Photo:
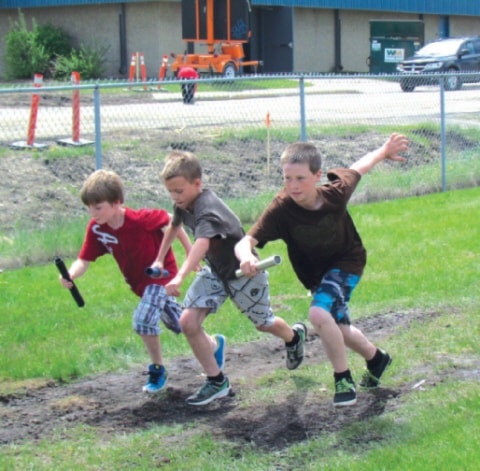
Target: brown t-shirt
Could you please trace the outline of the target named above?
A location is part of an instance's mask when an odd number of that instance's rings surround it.
[[[318,286],[325,273],[330,269],[337,268],[350,273],[361,275],[366,262],[366,251],[347,208],[347,204],[361,177],[360,173],[350,169],[335,169],[326,174],[330,182],[317,188],[322,205],[318,210],[308,210],[295,203],[287,194],[285,190],[280,191],[248,233],[258,241],[258,247],[262,248],[267,242],[281,239],[286,243],[289,257],[294,270],[302,284],[308,289],[313,290]]]

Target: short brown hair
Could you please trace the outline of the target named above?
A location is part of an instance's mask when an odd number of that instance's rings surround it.
[[[303,164],[308,164],[310,171],[314,174],[321,170],[322,162],[322,158],[316,147],[313,144],[304,142],[296,142],[287,146],[280,158],[281,165],[298,163]]]
[[[167,155],[161,175],[164,180],[168,180],[179,176],[184,178],[188,181],[191,182],[202,177],[202,170],[201,165],[197,157],[192,152],[177,150],[173,150]]]
[[[119,202],[124,203],[124,186],[120,177],[114,172],[101,169],[92,173],[85,181],[80,192],[80,196],[83,203],[87,206],[94,204],[98,204],[103,202],[107,202],[111,204]]]

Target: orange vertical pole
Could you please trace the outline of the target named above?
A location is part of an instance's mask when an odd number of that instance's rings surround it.
[[[266,115],[265,122],[267,130],[267,175],[270,176],[270,168],[271,157],[270,136],[270,127],[271,123],[270,116],[270,112],[268,111]]]
[[[231,41],[231,20],[230,22],[231,14],[231,4],[230,0],[227,0],[227,16],[226,20],[227,24],[227,37],[228,41]]]
[[[134,53],[131,58],[129,74],[129,82],[133,82],[135,76],[136,58],[136,54]]]
[[[135,56],[135,81],[138,81],[140,76],[139,70],[140,72],[140,66],[139,57],[140,53],[136,51]]]
[[[142,53],[140,53],[140,66],[141,76],[142,82],[146,82],[147,80],[146,66],[145,63],[144,54]],[[144,90],[147,90],[147,86],[145,84],[144,86]]]
[[[207,39],[208,53],[211,54],[215,53],[214,48],[214,0],[207,0],[207,9],[206,13],[207,27]]]
[[[200,38],[200,9],[199,0],[196,0],[195,9],[196,18],[195,16],[196,29],[196,40],[198,41]]]
[[[169,56],[165,55],[163,57],[161,66],[159,72],[159,81],[163,81],[166,75],[166,73],[168,66],[168,57]],[[158,85],[158,88],[161,88],[161,85]]]
[[[72,138],[73,142],[78,143],[80,140],[80,93],[78,89],[73,89],[72,102]],[[72,85],[77,86],[80,84],[80,74],[77,72],[72,72],[71,79]]]
[[[27,142],[27,146],[33,146],[35,139],[35,132],[36,128],[37,118],[40,96],[34,92],[32,95],[30,115],[29,122]],[[42,86],[43,76],[42,74],[34,74],[34,87],[39,88]]]

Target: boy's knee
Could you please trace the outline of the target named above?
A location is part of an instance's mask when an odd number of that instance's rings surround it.
[[[183,333],[188,336],[188,335],[193,333],[198,330],[200,326],[199,325],[194,318],[194,317],[187,314],[183,313],[179,320],[180,325]]]
[[[314,307],[312,306],[309,311],[309,320],[312,324],[312,325],[320,327],[328,323],[335,322],[333,316],[327,311],[323,308],[316,306]]]
[[[255,325],[256,330],[263,333],[269,333],[271,330],[272,325]]]
[[[187,309],[182,312],[179,322],[182,332],[187,336],[192,335],[202,329],[202,322],[206,316],[194,309],[193,310]]]

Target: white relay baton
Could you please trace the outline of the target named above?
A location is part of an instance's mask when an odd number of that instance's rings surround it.
[[[263,270],[274,266],[280,264],[282,260],[280,256],[278,255],[273,255],[259,262],[256,266],[257,270]],[[242,269],[237,269],[234,275],[238,278],[244,276],[242,271],[240,270]]]

